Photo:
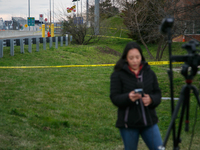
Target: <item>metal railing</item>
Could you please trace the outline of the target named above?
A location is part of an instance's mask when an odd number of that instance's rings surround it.
[[[40,43],[43,43],[43,50],[46,50],[46,46],[48,42],[49,43],[49,47],[50,49],[53,45],[53,41],[55,43],[55,47],[57,50],[58,46],[58,42],[60,42],[60,46],[63,46],[65,43],[66,47],[68,45],[68,41],[72,41],[72,37],[71,35],[69,40],[68,35],[64,36],[54,37],[34,37],[24,38],[8,39],[0,40],[0,58],[4,57],[3,56],[3,48],[6,47],[10,47],[10,55],[13,56],[14,56],[14,52],[15,46],[20,46],[20,51],[21,53],[25,53],[24,50],[24,45],[28,45],[28,52],[32,53],[32,44],[36,44],[36,51],[39,52],[39,47]]]

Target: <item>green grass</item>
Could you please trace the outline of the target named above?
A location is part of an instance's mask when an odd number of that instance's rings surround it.
[[[113,71],[113,67],[76,67],[72,68],[23,69],[0,69],[0,88],[1,92],[0,97],[0,114],[1,118],[0,125],[0,149],[7,150],[20,149],[29,150],[50,149],[55,150],[59,149],[74,150],[123,150],[123,144],[117,128],[115,128],[115,123],[117,115],[117,109],[111,102],[109,98],[110,79],[110,75]],[[66,65],[80,65],[116,63],[119,57],[112,54],[103,53],[98,50],[97,46],[104,48],[108,47],[122,53],[124,46],[131,40],[119,39],[104,39],[98,43],[91,45],[83,46],[71,45],[62,47],[43,50],[41,45],[39,52],[35,52],[35,45],[33,45],[33,52],[29,54],[26,46],[24,54],[20,54],[19,47],[15,47],[15,56],[9,56],[9,48],[4,48],[4,57],[0,59],[0,66],[43,66]],[[156,110],[160,121],[158,124],[159,125],[162,137],[164,139],[171,117],[170,101],[163,101]],[[163,97],[170,97],[169,85],[169,81],[167,73],[168,65],[162,66],[150,66],[156,72]],[[190,130],[188,133],[184,131],[181,132],[182,143],[180,145],[181,149],[188,149],[192,133],[192,129],[195,119],[195,112],[197,104],[196,100],[191,93],[190,106]],[[179,97],[181,88],[185,84],[183,76],[179,73],[174,72],[174,91],[175,97]],[[194,135],[192,149],[199,149],[200,124],[200,119],[197,117],[197,122]],[[173,43],[174,49],[173,54],[186,54],[179,47],[181,43]],[[147,149],[143,141],[139,140],[139,150],[145,150]],[[166,149],[173,149],[171,135]],[[194,80],[194,85],[199,86],[200,77],[197,75]],[[154,54],[155,51],[153,44],[151,49]],[[164,57],[163,60],[167,60],[167,56]],[[181,117],[179,113],[177,120]],[[198,109],[198,115],[199,117],[199,107]]]
[[[118,15],[111,17],[102,21],[101,20],[100,27],[101,27],[100,30],[104,35],[110,36],[121,37],[126,38],[128,37],[127,33],[128,31],[126,27],[123,23],[123,19]]]

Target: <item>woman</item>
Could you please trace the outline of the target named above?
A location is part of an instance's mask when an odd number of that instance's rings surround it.
[[[114,71],[111,76],[110,96],[111,100],[118,108],[118,118],[116,123],[116,127],[118,127],[122,138],[124,143],[125,150],[137,150],[138,140],[140,135],[150,150],[158,150],[158,147],[162,145],[162,141],[158,126],[157,127],[158,118],[156,114],[155,108],[160,104],[161,100],[161,91],[159,87],[155,73],[151,70],[142,53],[140,46],[136,42],[131,42],[127,44],[121,57],[118,61],[114,68]],[[133,90],[138,89],[143,88],[143,94],[137,93]]]

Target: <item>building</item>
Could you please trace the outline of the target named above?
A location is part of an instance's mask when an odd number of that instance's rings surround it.
[[[0,18],[0,30],[3,29],[4,25],[3,18]]]
[[[5,29],[8,30],[12,30],[13,28],[13,21],[11,20],[6,20],[5,22],[4,20]]]
[[[23,27],[26,23],[27,25],[27,20],[21,17],[12,17],[13,25],[13,30],[16,30],[23,29]]]

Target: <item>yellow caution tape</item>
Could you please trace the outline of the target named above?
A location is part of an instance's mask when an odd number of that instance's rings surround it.
[[[111,38],[124,39],[131,40],[131,38],[124,38],[112,36],[106,36],[102,35],[98,35],[96,36],[103,37]],[[90,36],[92,35],[88,35],[86,36]]]
[[[101,64],[99,65],[68,65],[54,66],[0,66],[1,69],[8,69],[12,68],[16,69],[21,68],[57,68],[72,67],[93,67],[108,66],[113,66],[116,64]]]
[[[148,62],[149,65],[166,65],[170,63],[169,61],[158,61],[154,62]],[[172,62],[172,64],[183,64],[183,62]]]
[[[111,36],[102,36],[105,37],[113,38],[122,39],[126,39],[130,40],[132,38],[124,38]]]
[[[97,65],[69,65],[53,66],[0,66],[0,69],[18,69],[22,68],[20,69],[29,68],[62,68],[77,67],[102,67],[109,66],[113,66],[116,64],[99,64]],[[169,61],[159,61],[155,62],[148,62],[149,65],[165,65],[169,64]],[[171,64],[183,64],[183,62],[174,62]]]
[[[103,27],[99,27],[102,28],[106,28],[114,30],[120,30],[129,31],[127,29],[119,28],[115,28]]]

